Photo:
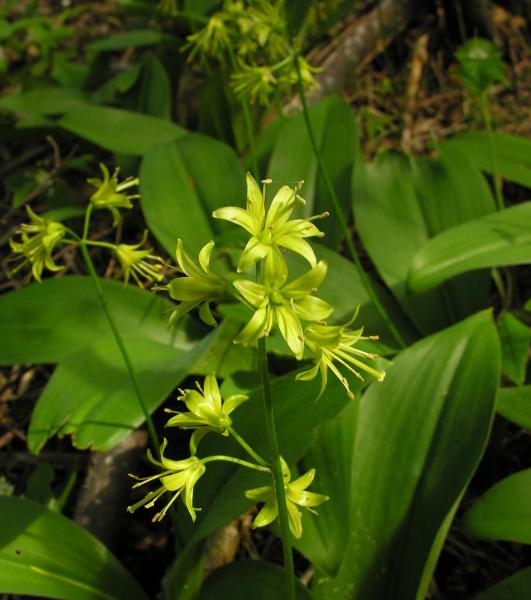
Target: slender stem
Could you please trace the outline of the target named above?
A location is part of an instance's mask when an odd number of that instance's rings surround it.
[[[258,455],[249,445],[231,426],[226,428],[229,433],[242,448],[255,460],[262,466],[267,466],[267,462]]]
[[[113,250],[116,248],[116,245],[111,243],[92,240],[84,240],[84,244],[87,245],[106,248]]]
[[[99,300],[111,329],[123,359],[126,366],[131,383],[145,419],[152,444],[158,455],[160,454],[160,448],[158,439],[152,419],[142,396],[136,374],[128,352],[124,343],[116,322],[110,310],[100,281],[89,253],[87,245],[87,238],[89,227],[92,208],[89,204],[86,214],[83,232],[83,238],[80,242],[81,252],[97,293]]]
[[[214,462],[218,461],[234,463],[247,468],[264,472],[270,473],[271,469],[267,466],[259,465],[244,460],[229,456],[223,455],[213,455],[200,460],[205,464],[210,462]]]
[[[265,421],[271,456],[271,463],[274,486],[278,509],[280,530],[282,541],[285,577],[285,596],[287,600],[295,600],[295,579],[292,546],[289,526],[286,493],[276,429],[274,413],[268,375],[268,363],[265,339],[261,337],[258,341],[259,355],[259,365],[263,396]]]
[[[254,141],[254,134],[251,115],[247,104],[245,100],[241,97],[240,102],[244,118],[244,121],[246,129],[254,178],[258,178],[259,174],[258,162],[256,148]],[[235,72],[237,68],[236,60],[232,46],[228,43],[227,48],[233,72]]]
[[[346,241],[349,250],[356,267],[362,283],[370,299],[380,316],[384,321],[398,344],[403,348],[406,346],[404,339],[393,323],[385,308],[380,301],[366,273],[365,272],[349,231],[347,221],[331,180],[327,169],[324,164],[321,154],[317,144],[309,116],[302,77],[297,52],[293,49],[294,54],[293,58],[297,74],[298,90],[303,112],[303,116],[312,148],[320,171],[333,203],[339,223]]]
[[[488,107],[488,100],[486,92],[483,92],[480,97],[480,103],[481,111],[485,127],[486,128],[493,175],[496,202],[499,211],[505,207],[501,188],[501,183],[497,163],[496,152],[494,146],[493,131],[489,108]]]

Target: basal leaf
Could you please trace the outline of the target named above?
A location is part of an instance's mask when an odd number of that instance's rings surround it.
[[[531,201],[523,203],[457,226],[441,233],[429,241],[417,253],[412,260],[408,280],[408,287],[414,292],[418,293],[428,290],[450,278],[468,271],[495,267],[528,264],[531,260]]]
[[[2,526],[0,530],[0,593],[32,595],[68,600],[146,600],[149,598],[139,585],[103,544],[73,522],[35,502],[21,498],[0,496],[0,513],[2,517]]]
[[[531,386],[524,386],[520,387],[500,388],[498,395],[496,408],[498,413],[508,420],[517,424],[527,429],[531,429]]]

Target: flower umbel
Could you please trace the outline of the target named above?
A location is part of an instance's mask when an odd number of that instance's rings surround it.
[[[225,288],[226,284],[223,278],[214,273],[210,269],[210,259],[214,244],[213,240],[204,246],[199,253],[199,266],[185,253],[182,242],[179,238],[177,242],[176,258],[179,268],[186,276],[172,279],[168,285],[157,289],[167,289],[171,298],[181,302],[172,313],[170,319],[170,324],[200,305],[199,316],[206,324],[215,326],[216,322],[210,310],[209,303],[223,298],[225,294]]]
[[[195,511],[199,509],[193,507],[193,490],[196,483],[205,472],[206,468],[199,457],[193,455],[183,460],[172,460],[164,457],[164,451],[168,442],[165,438],[160,451],[162,460],[156,461],[148,449],[148,460],[164,470],[158,474],[142,478],[129,474],[132,478],[138,481],[132,488],[138,487],[158,479],[161,484],[157,489],[148,493],[143,499],[127,508],[128,512],[132,513],[140,507],[151,508],[159,498],[167,492],[172,494],[171,498],[161,511],[155,514],[152,520],[153,522],[162,520],[168,510],[178,497],[184,492],[183,501],[193,521],[196,519]]]
[[[91,196],[90,201],[94,207],[98,209],[105,208],[111,212],[113,217],[113,226],[116,226],[120,218],[120,214],[117,208],[124,208],[129,209],[133,207],[131,200],[141,197],[137,194],[127,194],[123,192],[132,187],[138,185],[138,178],[129,177],[119,184],[118,179],[119,170],[117,167],[111,177],[108,170],[104,164],[100,163],[100,167],[103,175],[103,179],[93,178],[87,179],[87,182],[97,188],[96,192]]]
[[[15,273],[26,265],[31,264],[32,275],[37,281],[41,281],[42,270],[45,268],[51,271],[58,271],[64,268],[55,264],[52,257],[52,253],[55,246],[65,235],[65,228],[61,223],[52,221],[38,216],[33,212],[29,206],[26,206],[26,210],[31,223],[22,223],[15,232],[21,236],[21,241],[9,240],[10,246],[14,254],[20,254],[23,260],[11,273]]]
[[[185,429],[195,429],[191,443],[192,453],[196,449],[200,439],[207,433],[211,431],[227,436],[228,428],[233,424],[229,415],[241,404],[250,398],[245,395],[237,394],[229,396],[223,402],[215,375],[207,375],[204,380],[203,390],[198,385],[199,391],[191,389],[181,390],[181,395],[178,399],[184,402],[189,411],[183,413],[179,412],[167,422],[167,426],[175,426]],[[166,412],[176,412],[167,409]]]
[[[252,318],[236,338],[235,342],[249,343],[268,335],[276,322],[280,331],[289,347],[298,359],[302,358],[304,350],[304,335],[300,319],[307,320],[319,320],[326,319],[332,312],[333,308],[326,301],[311,295],[320,285],[326,275],[327,267],[325,261],[319,261],[312,269],[289,283],[285,284],[287,276],[283,274],[275,276],[265,273],[263,284],[247,280],[235,280],[234,285],[246,301],[256,309]]]
[[[288,513],[289,527],[294,537],[300,538],[302,534],[302,528],[301,513],[296,506],[304,507],[316,514],[313,508],[320,505],[329,500],[329,496],[306,491],[313,481],[316,472],[313,468],[291,483],[291,473],[285,460],[281,457],[282,468]],[[263,502],[264,505],[253,521],[253,528],[266,526],[273,522],[278,516],[278,508],[274,486],[265,486],[245,491],[245,496],[256,502]]]
[[[161,281],[163,277],[160,272],[164,261],[159,257],[153,254],[153,248],[143,249],[139,248],[145,244],[147,236],[147,231],[145,231],[142,240],[137,244],[120,244],[115,247],[114,252],[121,266],[124,278],[124,284],[125,286],[128,282],[131,275],[138,285],[143,288],[144,286],[141,278],[151,281]]]
[[[353,398],[347,378],[341,372],[335,363],[338,363],[347,369],[359,379],[363,380],[360,370],[367,372],[381,382],[385,377],[385,372],[374,369],[358,358],[369,360],[375,359],[377,355],[366,352],[354,347],[359,340],[376,340],[378,336],[363,336],[363,327],[350,332],[347,328],[357,316],[357,310],[350,322],[344,325],[333,326],[316,323],[312,323],[305,328],[305,344],[315,357],[316,363],[312,368],[297,375],[296,380],[311,380],[320,372],[322,382],[319,397],[324,393],[327,382],[329,368],[346,389],[349,396]]]
[[[281,187],[273,199],[266,213],[265,206],[265,188],[262,192],[253,177],[247,173],[247,205],[245,210],[239,207],[226,207],[215,210],[213,216],[236,224],[252,234],[239,261],[238,271],[243,272],[260,260],[265,259],[265,272],[269,275],[286,273],[287,269],[280,248],[286,248],[301,255],[313,266],[317,263],[314,251],[305,238],[320,237],[324,235],[311,221],[328,215],[326,213],[305,219],[289,219],[297,204],[304,205],[305,201],[297,194],[298,188]]]

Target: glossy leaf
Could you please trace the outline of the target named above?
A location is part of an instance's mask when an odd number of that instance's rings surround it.
[[[531,489],[531,469],[527,469],[507,477],[493,486],[477,500],[464,516],[463,524],[467,531],[478,537],[490,539],[510,541],[531,544],[531,504],[529,500],[529,493]]]
[[[97,296],[92,282],[89,277],[70,276],[57,279],[45,279],[42,284],[34,283],[22,289],[3,295],[0,300],[0,364],[41,363],[55,363],[88,346],[97,345],[113,336]],[[125,287],[118,281],[101,280],[106,298],[120,331],[129,338],[157,342],[163,345],[186,348],[191,346],[184,331],[185,321],[177,330],[169,331],[163,313],[171,308],[171,303],[161,297],[132,286]]]
[[[479,461],[487,441],[492,418],[500,365],[500,354],[496,331],[489,312],[481,312],[448,329],[422,340],[401,353],[389,369],[384,383],[371,385],[360,401],[357,416],[354,421],[351,482],[347,492],[350,509],[343,526],[349,531],[346,549],[336,576],[321,574],[314,583],[315,598],[381,600],[385,598],[415,598],[419,586],[428,576],[423,568],[442,525],[469,481]],[[334,437],[330,437],[329,455],[335,454]],[[338,435],[338,455],[344,447]]]
[[[497,401],[497,412],[510,421],[515,423],[520,426],[531,430],[531,386],[522,386],[522,387],[500,388]]]
[[[322,176],[318,169],[302,113],[300,113],[285,124],[277,138],[268,167],[267,176],[274,180],[271,193],[284,184],[292,185],[301,180],[305,181],[300,194],[308,202],[301,214],[308,216],[328,211],[332,217],[319,222],[319,228],[327,233],[323,241],[326,245],[337,249],[342,236],[333,205]],[[343,99],[333,96],[312,106],[310,110],[310,118],[320,152],[344,211],[349,215],[350,176],[356,148],[357,130],[350,106]]]
[[[46,441],[56,433],[72,435],[74,445],[79,448],[90,448],[105,451],[115,446],[127,435],[144,422],[144,415],[137,399],[121,354],[114,339],[107,339],[95,345],[89,346],[70,355],[59,364],[40,397],[33,411],[28,436],[28,446],[31,452],[39,452]],[[186,351],[146,340],[125,340],[138,380],[142,395],[149,412],[153,412],[176,386],[181,382],[207,350],[214,334]]]
[[[426,335],[487,306],[489,278],[482,274],[452,282],[447,287],[422,296],[411,296],[406,289],[406,280],[410,264],[417,252],[422,249],[431,237],[461,222],[476,218],[494,210],[494,201],[484,178],[465,157],[455,151],[443,153],[436,159],[416,159],[396,152],[380,154],[371,164],[355,164],[352,197],[355,217],[361,239],[379,273],[419,330]]]
[[[217,141],[199,134],[189,134],[172,143],[156,146],[144,157],[140,173],[142,208],[149,228],[170,255],[174,256],[177,238],[181,238],[187,252],[193,255],[218,233],[227,229],[228,225],[211,217],[212,210],[227,205],[245,205],[245,178],[236,156],[231,148]]]
[[[495,151],[497,173],[504,178],[524,186],[531,188],[531,140],[522,136],[493,132],[493,144]],[[488,137],[488,133],[484,131],[471,131],[462,133],[445,141],[440,145],[444,148],[456,149],[467,155],[472,162],[480,169],[492,174],[494,170]]]
[[[233,600],[269,600],[282,598],[284,594],[284,570],[277,565],[263,561],[247,560],[241,560],[236,563],[232,563],[214,571],[206,580],[197,600],[225,600],[229,598]],[[309,590],[297,581],[296,592],[296,600],[311,600],[312,596]]]
[[[148,597],[138,584],[106,547],[80,527],[64,517],[47,509],[41,505],[21,498],[0,496],[0,513],[3,517],[0,532],[0,591],[7,594],[35,595],[68,600],[147,600]]]
[[[430,289],[448,279],[465,272],[480,269],[503,266],[526,264],[531,263],[531,202],[526,202],[454,227],[432,238],[415,256],[412,261],[408,279],[408,288],[417,293]]]
[[[16,92],[8,94],[0,98],[0,108],[9,111],[20,114],[44,115],[42,116],[61,114],[74,109],[84,106],[88,100],[87,95],[77,89],[73,89],[54,87],[48,87],[22,92]]]
[[[138,107],[141,112],[165,119],[170,119],[171,115],[171,104],[172,100],[171,89],[171,84],[167,73],[163,65],[153,53],[149,52],[144,55],[142,63],[142,78],[139,92]]]
[[[531,587],[531,567],[527,567],[510,576],[488,589],[475,596],[473,600],[528,600]]]
[[[522,385],[525,379],[529,350],[529,345],[531,338],[531,328],[528,327],[509,313],[503,313],[498,320],[498,328],[502,351],[502,370],[512,381],[518,385]]]
[[[87,50],[95,52],[117,51],[137,47],[157,45],[164,41],[165,36],[161,32],[153,30],[133,30],[105,37],[92,43],[87,46]]]
[[[172,141],[186,134],[184,129],[173,123],[160,118],[135,112],[114,108],[90,105],[67,112],[58,122],[61,127],[105,149],[115,152],[133,155],[142,155],[155,145]]]

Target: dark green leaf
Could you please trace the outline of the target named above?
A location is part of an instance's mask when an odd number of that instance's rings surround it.
[[[529,493],[531,489],[531,469],[526,469],[505,478],[492,487],[476,501],[464,516],[463,525],[473,535],[483,538],[510,541],[531,544],[531,504],[529,500]]]
[[[163,65],[153,53],[149,52],[144,57],[142,63],[142,78],[139,95],[138,108],[141,112],[165,119],[171,119],[171,86],[168,75]]]
[[[499,390],[497,402],[497,412],[510,421],[515,423],[523,427],[531,430],[531,386],[522,386],[524,387],[504,388]]]
[[[531,329],[524,324],[509,313],[503,313],[498,320],[498,328],[502,351],[502,370],[515,384],[522,385],[525,379],[529,350],[529,343],[531,339]]]
[[[412,296],[407,293],[406,282],[409,267],[416,253],[421,250],[432,236],[459,223],[478,217],[494,210],[494,201],[484,178],[464,156],[454,151],[442,153],[437,159],[416,159],[395,152],[381,154],[370,164],[358,163],[354,170],[353,203],[357,226],[363,243],[380,274],[406,312],[422,333],[430,333],[486,306],[489,280],[485,273],[453,282],[447,287],[422,296]]]
[[[519,571],[513,575],[503,580],[492,587],[475,596],[473,600],[528,600],[531,587],[531,566]]]
[[[115,108],[96,106],[87,106],[82,109],[75,109],[66,113],[58,122],[61,127],[93,143],[113,152],[135,155],[142,155],[155,145],[172,141],[186,134],[184,129],[175,124],[164,119],[139,113]]]
[[[197,600],[225,600],[229,598],[233,600],[270,600],[283,598],[284,592],[284,573],[282,567],[263,561],[243,560],[230,564],[214,571],[207,579]],[[297,581],[296,592],[297,600],[311,600],[312,596],[309,590]]]
[[[172,143],[154,147],[143,159],[140,175],[142,207],[148,226],[170,255],[174,255],[177,238],[182,239],[187,252],[193,256],[217,233],[229,227],[224,223],[211,217],[212,210],[227,205],[244,205],[245,191],[245,178],[236,156],[231,148],[217,141],[199,134],[189,134]]]
[[[424,570],[425,563],[440,529],[471,477],[479,461],[488,438],[500,368],[500,355],[496,331],[489,312],[482,312],[452,327],[418,342],[398,356],[383,383],[371,385],[360,401],[355,427],[352,457],[351,485],[346,490],[350,511],[344,525],[349,531],[347,546],[336,577],[325,576],[315,582],[314,594],[317,598],[379,600],[386,598],[415,598],[420,584],[428,577]],[[334,498],[321,508],[323,512],[333,506]],[[329,455],[334,454],[333,435]]]
[[[527,264],[531,261],[531,202],[526,202],[457,226],[441,233],[429,241],[413,258],[408,280],[408,287],[415,292],[423,292],[454,276],[468,271],[493,267]]]
[[[0,513],[3,517],[0,532],[0,589],[3,593],[33,595],[69,600],[147,600],[147,596],[134,579],[107,549],[78,525],[34,502],[14,497],[0,497]]]
[[[308,202],[303,211],[304,217],[328,211],[332,217],[319,222],[319,228],[326,233],[324,243],[333,248],[337,248],[343,236],[326,186],[317,165],[302,113],[287,121],[277,139],[269,164],[267,175],[273,179],[273,191],[284,184],[292,185],[301,180],[305,181],[300,195]],[[350,176],[356,148],[357,130],[350,106],[342,98],[332,96],[310,107],[310,118],[320,152],[341,204],[345,213],[349,214]]]
[[[62,114],[68,111],[85,106],[87,99],[87,95],[77,89],[59,88],[50,87],[46,88],[36,89],[24,92],[16,92],[3,96],[0,100],[0,108],[6,110],[17,113],[37,115],[51,115]]]
[[[531,140],[525,137],[496,132],[492,134],[496,160],[497,174],[509,180],[531,188]],[[446,141],[440,145],[444,148],[454,148],[465,154],[478,168],[491,174],[494,170],[487,131],[477,131],[475,132],[465,132]]]
[[[99,52],[114,51],[138,47],[156,45],[160,44],[166,37],[161,32],[152,30],[135,30],[104,37],[103,39],[93,42],[86,47],[90,52]]]

